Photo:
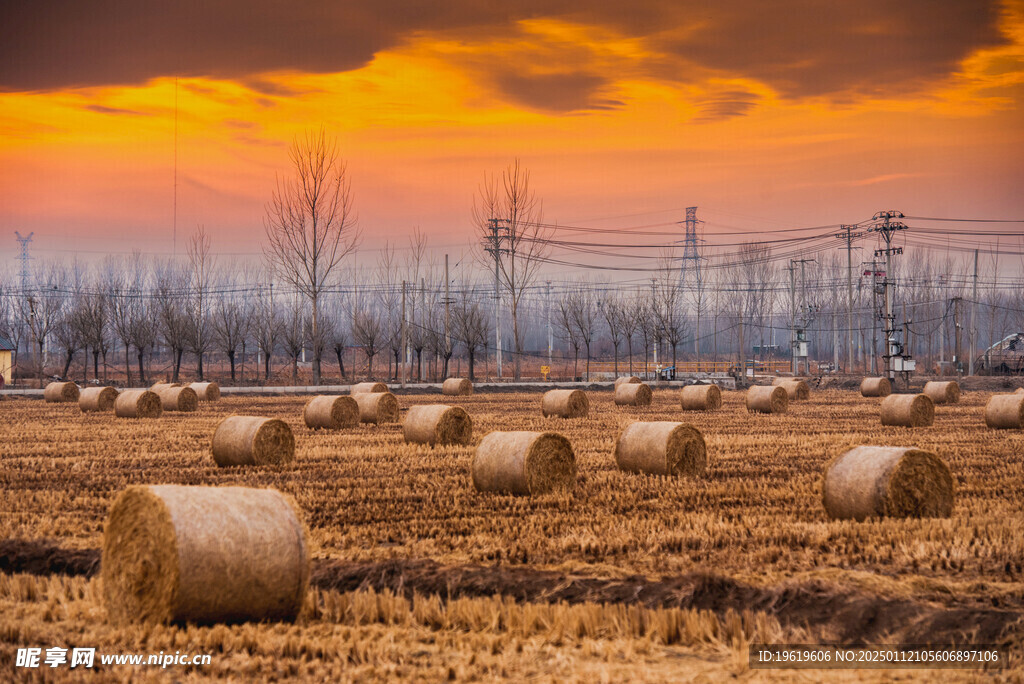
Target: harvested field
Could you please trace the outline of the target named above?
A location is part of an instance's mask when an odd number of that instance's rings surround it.
[[[536,394],[476,394],[459,399],[475,424],[471,445],[426,448],[404,442],[401,424],[366,425],[329,432],[307,429],[301,415],[307,397],[223,398],[195,413],[167,413],[158,421],[120,421],[111,414],[81,414],[77,405],[21,400],[6,401],[0,448],[0,546],[0,668],[9,668],[14,646],[101,642],[112,651],[196,650],[215,653],[213,667],[175,670],[176,675],[268,679],[284,673],[318,679],[448,678],[634,679],[663,680],[791,677],[793,671],[747,672],[746,644],[752,641],[931,642],[1008,642],[1016,647],[1011,673],[1023,674],[1019,650],[1024,612],[1023,431],[987,429],[983,411],[991,393],[974,390],[944,408],[929,428],[881,427],[878,402],[853,391],[819,390],[783,415],[747,413],[742,392],[724,391],[719,411],[682,413],[676,392],[656,392],[642,420],[690,422],[703,433],[711,457],[702,478],[669,478],[621,472],[614,461],[615,439],[637,417],[614,406],[612,392],[591,392],[589,418],[542,418]],[[97,577],[103,523],[116,496],[130,483],[272,487],[292,496],[305,514],[313,563],[305,621],[206,627],[127,628],[106,624]],[[957,495],[951,518],[830,521],[820,499],[824,465],[840,453],[866,443],[911,446],[934,453],[949,465]],[[578,475],[573,491],[525,497],[475,492],[468,470],[476,445],[491,430],[560,431],[574,446]],[[218,468],[209,456],[211,436],[221,420],[232,413],[281,418],[293,429],[296,446],[293,462],[263,468]],[[893,673],[864,671],[829,672],[837,681],[890,681]],[[403,395],[402,407],[436,403],[436,395]],[[129,679],[131,670],[109,669],[108,677]],[[971,673],[943,672],[943,679],[967,679]],[[922,672],[903,671],[907,682]]]

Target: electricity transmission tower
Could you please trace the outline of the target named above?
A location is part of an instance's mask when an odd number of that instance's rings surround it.
[[[875,256],[886,256],[886,269],[883,281],[884,292],[883,337],[885,346],[883,350],[884,372],[890,381],[894,381],[896,372],[908,373],[914,368],[912,360],[908,366],[904,345],[895,338],[899,331],[896,326],[894,313],[895,281],[892,271],[892,256],[902,254],[902,247],[893,248],[891,244],[892,238],[897,231],[906,230],[907,226],[901,221],[895,220],[904,218],[904,214],[898,211],[889,210],[876,213],[873,217],[874,224],[867,231],[879,233],[887,247],[875,251]]]
[[[502,369],[501,325],[500,316],[501,301],[500,286],[500,257],[509,250],[502,247],[502,241],[508,238],[508,227],[506,222],[502,219],[493,218],[488,220],[490,234],[484,237],[484,250],[493,256],[495,265],[494,296],[495,355],[496,361],[496,376],[501,379]]]
[[[683,294],[692,297],[695,316],[694,341],[694,349],[697,359],[699,370],[700,321],[703,290],[703,284],[699,246],[700,239],[697,232],[698,220],[696,216],[697,206],[686,207],[684,250],[681,264],[680,279],[680,284]]]
[[[21,286],[23,295],[28,292],[30,277],[29,262],[32,258],[29,254],[29,247],[34,235],[34,231],[26,237],[21,236],[20,232],[15,231],[16,239],[21,245],[21,247],[19,259],[21,263],[20,274]]]
[[[863,232],[854,232],[854,225],[841,225],[841,233],[834,234],[836,238],[845,240],[848,254],[847,293],[847,367],[846,372],[851,373],[853,369],[854,356],[853,351],[853,290],[852,279],[853,267],[852,258],[853,240],[863,236]]]

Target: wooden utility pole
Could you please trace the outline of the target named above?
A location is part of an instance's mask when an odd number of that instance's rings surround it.
[[[969,366],[968,375],[974,375],[974,362],[976,354],[976,340],[977,336],[976,323],[976,314],[978,295],[978,267],[979,249],[974,249],[974,264],[973,281],[969,338],[970,347]]]
[[[448,254],[445,254],[445,324],[445,353],[450,359],[451,351],[450,320],[450,302],[449,279],[449,263]],[[447,366],[448,362],[446,358],[445,365],[445,376],[442,380],[446,379],[447,375]]]

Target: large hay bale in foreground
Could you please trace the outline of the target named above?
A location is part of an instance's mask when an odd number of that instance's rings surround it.
[[[574,389],[556,389],[547,391],[542,398],[542,413],[544,417],[554,416],[569,418],[587,417],[589,410],[589,399],[583,391]]]
[[[165,386],[155,391],[160,400],[162,407],[165,411],[189,412],[193,412],[198,409],[199,401],[198,395],[192,388],[185,386]]]
[[[309,557],[306,526],[292,498],[272,489],[166,485],[130,486],[114,502],[105,525],[101,564],[104,603],[112,622],[203,623],[278,620],[295,620],[303,605],[308,587]]]
[[[518,494],[540,494],[555,490],[571,489],[575,484],[577,470],[575,456],[570,443],[564,436],[553,432],[524,432],[492,432],[485,436],[476,450],[471,466],[471,473],[474,485],[478,491]]]
[[[73,382],[52,382],[47,385],[44,390],[44,401],[47,403],[68,403],[79,401],[80,392],[78,386]]]
[[[892,389],[890,381],[885,377],[871,377],[863,379],[860,388],[862,396],[867,397],[885,397],[891,394]]]
[[[447,378],[442,385],[442,394],[448,396],[467,396],[473,394],[473,386],[470,380],[466,378]]]
[[[836,457],[826,466],[822,488],[824,506],[830,518],[863,520],[869,517],[947,517],[951,514],[954,497],[952,476],[946,464],[932,453],[908,447],[858,446]]]
[[[643,381],[639,377],[635,376],[620,376],[615,379],[614,384],[616,388],[623,384],[639,384]]]
[[[682,410],[691,411],[702,410],[716,410],[722,407],[722,397],[720,388],[716,385],[710,384],[708,385],[692,385],[683,387],[681,393],[681,406]]]
[[[466,411],[459,406],[439,405],[419,405],[410,407],[403,425],[404,441],[432,445],[447,445],[452,444],[465,445],[470,443],[472,436],[472,420]]]
[[[929,381],[924,386],[923,393],[927,395],[935,404],[945,404],[958,403],[960,398],[961,391],[957,381]]]
[[[1024,392],[1019,390],[1013,394],[997,394],[991,397],[986,406],[985,413],[985,421],[988,428],[1011,429],[1019,429],[1024,428]]]
[[[118,394],[117,388],[111,387],[90,387],[82,390],[79,399],[79,407],[82,412],[108,412],[113,410]]]
[[[650,406],[652,402],[652,390],[648,385],[641,383],[622,383],[614,388],[614,403],[619,406]]]
[[[356,383],[350,387],[350,395],[354,395],[362,393],[384,393],[389,391],[386,384],[379,382],[364,382],[360,383]]]
[[[359,407],[356,399],[348,395],[323,395],[314,397],[305,405],[303,412],[303,418],[307,427],[315,429],[330,429],[334,430],[356,426],[359,422]]]
[[[159,396],[154,392],[143,389],[121,391],[115,401],[114,408],[115,416],[125,418],[157,418],[162,415],[163,409]]]
[[[887,396],[882,402],[880,412],[881,424],[887,426],[920,427],[932,426],[934,419],[934,404],[928,396],[923,394],[896,394]]]
[[[704,474],[707,463],[705,439],[697,428],[680,422],[659,421],[655,422],[635,422],[626,427],[617,440],[615,450],[615,460],[620,469],[628,472],[675,476],[679,475],[696,476]]]
[[[287,463],[294,459],[295,441],[291,428],[283,420],[252,416],[231,416],[221,421],[212,438],[211,449],[214,460],[220,467],[243,465],[275,465]]]
[[[359,409],[359,420],[364,423],[377,424],[397,422],[399,415],[399,409],[397,398],[389,392],[379,392],[377,393],[361,393],[352,395],[356,401]]]
[[[789,400],[787,390],[780,386],[755,386],[749,388],[746,395],[746,407],[749,412],[754,412],[774,414],[781,414],[787,412]]]
[[[187,386],[195,391],[200,401],[218,401],[221,396],[219,385],[215,382],[193,382]]]
[[[808,400],[810,396],[810,390],[809,386],[804,380],[798,379],[787,379],[775,385],[784,388],[790,401],[797,401]]]

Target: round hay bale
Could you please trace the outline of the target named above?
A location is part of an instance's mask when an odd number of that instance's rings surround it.
[[[291,428],[283,420],[252,416],[230,416],[221,421],[214,434],[211,445],[212,454],[217,465],[222,467],[241,465],[276,465],[290,462],[294,459],[295,441]]]
[[[330,429],[334,430],[356,426],[359,422],[359,407],[356,401],[352,396],[344,395],[325,395],[314,397],[304,406],[303,417],[305,423],[309,428],[318,429]]]
[[[659,421],[655,422],[635,422],[626,427],[617,440],[615,450],[615,460],[620,469],[628,472],[675,476],[680,475],[693,476],[704,475],[707,463],[706,444],[701,432],[693,426],[677,422]]]
[[[642,382],[640,378],[636,376],[622,376],[616,378],[614,383],[616,388],[623,384],[639,384]]]
[[[215,382],[193,382],[187,386],[195,391],[200,401],[218,401],[221,396],[219,385]]]
[[[93,387],[82,390],[79,399],[79,407],[82,412],[108,412],[113,410],[118,394],[117,388],[111,387]]]
[[[167,485],[129,486],[114,502],[105,525],[101,563],[103,598],[112,622],[207,623],[276,620],[294,620],[301,611],[307,592],[310,566],[306,527],[292,498],[272,489]]]
[[[492,432],[485,436],[476,450],[471,465],[471,474],[475,488],[479,491],[519,494],[542,494],[550,491],[571,489],[575,484],[577,470],[575,456],[570,442],[562,435],[552,432],[523,432]]]
[[[199,402],[198,394],[192,389],[186,386],[165,386],[155,391],[160,400],[163,409],[167,411],[189,412],[193,412],[197,410]]]
[[[927,395],[935,404],[947,404],[958,403],[960,398],[960,387],[956,381],[929,381],[924,386],[923,393]]]
[[[386,384],[379,382],[363,382],[352,385],[350,389],[350,395],[353,395],[363,393],[385,393],[389,391]]]
[[[686,411],[701,410],[716,410],[722,407],[722,397],[720,388],[716,385],[711,384],[707,385],[692,385],[683,387],[681,393],[681,408]]]
[[[1020,388],[1017,388],[1015,392],[1015,393],[1020,394],[1024,394],[1024,387]]]
[[[789,399],[786,389],[780,386],[754,386],[750,387],[747,392],[745,401],[748,412],[754,412],[774,414],[781,414],[787,412]]]
[[[183,385],[181,383],[173,382],[158,382],[149,387],[150,391],[157,392],[162,389],[172,387],[179,387]]]
[[[397,422],[399,417],[399,408],[396,396],[387,391],[375,393],[361,393],[352,395],[358,404],[360,422],[375,424]]]
[[[614,388],[614,403],[619,406],[650,406],[652,402],[652,391],[648,385],[641,383],[622,383]]]
[[[786,389],[789,401],[797,401],[808,400],[810,396],[810,390],[809,386],[804,380],[798,379],[787,379],[775,385]]]
[[[952,510],[954,497],[952,476],[946,464],[933,453],[908,447],[858,446],[836,457],[826,466],[822,487],[823,503],[828,516],[833,519],[852,519],[861,521],[869,517],[950,517]]]
[[[447,445],[451,444],[466,445],[470,443],[472,436],[472,420],[466,411],[460,407],[444,405],[419,405],[410,407],[403,425],[404,438],[406,442],[434,445]]]
[[[1024,392],[1019,391],[1012,394],[996,394],[989,399],[985,411],[985,421],[988,428],[1011,429],[1019,429],[1024,428]]]
[[[922,427],[932,426],[934,419],[934,404],[928,396],[923,394],[894,394],[887,397],[881,402],[881,424],[887,426]]]
[[[801,381],[806,382],[806,378],[803,378],[791,376],[775,376],[772,381],[772,385],[776,386],[781,385],[787,382],[796,381]]]
[[[125,418],[157,418],[162,415],[163,409],[159,396],[151,391],[143,389],[122,391],[117,397],[114,406],[115,416]]]
[[[860,388],[862,396],[867,397],[885,397],[890,395],[892,390],[890,381],[885,377],[872,377],[863,379]]]
[[[473,384],[466,378],[447,378],[442,385],[442,394],[448,396],[467,396],[473,394]]]
[[[69,403],[78,401],[80,394],[78,386],[73,382],[52,382],[47,385],[44,390],[44,401],[47,403]]]
[[[542,413],[544,417],[554,416],[569,418],[587,417],[589,410],[589,399],[583,391],[574,389],[556,389],[547,391],[542,398]]]

